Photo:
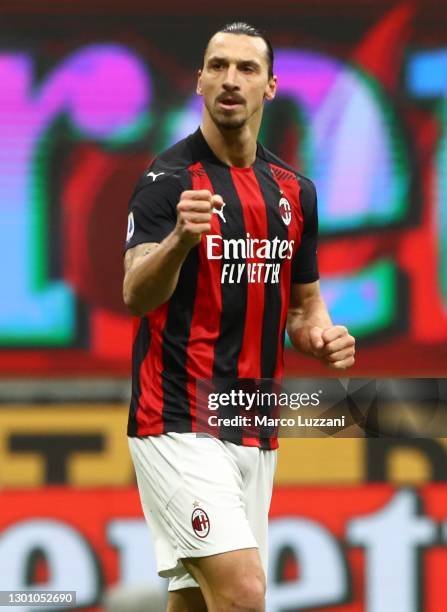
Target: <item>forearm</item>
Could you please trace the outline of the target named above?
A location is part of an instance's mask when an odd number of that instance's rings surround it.
[[[294,347],[301,352],[308,354],[313,354],[313,350],[311,345],[310,330],[315,327],[319,327],[325,329],[333,325],[325,303],[323,299],[319,296],[306,298],[299,307],[289,309],[287,321],[287,332]]]
[[[181,241],[176,233],[172,232],[161,243],[148,253],[143,255],[136,260],[125,276],[123,287],[123,297],[125,303],[134,315],[141,316],[163,304],[170,298],[176,287],[181,267],[190,249],[188,245]]]

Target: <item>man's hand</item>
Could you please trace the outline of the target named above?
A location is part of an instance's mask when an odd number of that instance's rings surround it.
[[[208,233],[211,229],[211,221],[213,208],[220,209],[223,205],[223,200],[221,196],[211,194],[210,190],[191,190],[182,192],[177,208],[177,223],[174,232],[183,244],[191,248],[200,243],[202,233]]]
[[[287,331],[294,347],[305,355],[312,355],[329,367],[339,370],[344,370],[354,365],[355,340],[344,326],[338,325],[333,325],[325,303],[321,295],[319,281],[310,283],[298,284],[292,284],[290,303],[287,321]]]
[[[175,228],[160,244],[150,243],[138,245],[127,251],[125,259],[125,274],[123,286],[123,298],[125,303],[134,315],[141,316],[153,310],[168,300],[172,295],[177,285],[181,267],[190,250],[200,242],[202,233],[210,232],[213,208],[222,209],[223,201],[220,195],[213,195],[207,190],[190,190],[182,193],[177,208],[177,222]]]
[[[335,325],[324,329],[316,326],[309,329],[309,338],[312,354],[325,364],[334,369],[343,370],[350,367],[354,364],[355,346],[355,341],[354,337],[350,335],[346,327],[339,325]]]

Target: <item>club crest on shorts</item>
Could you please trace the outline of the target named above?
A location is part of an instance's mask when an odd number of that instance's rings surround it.
[[[192,513],[191,521],[195,534],[200,538],[205,538],[209,534],[210,528],[210,522],[208,516],[204,510],[200,508],[195,508]]]
[[[292,212],[290,204],[288,201],[285,197],[281,197],[280,201],[279,202],[279,208],[282,219],[285,225],[287,226],[290,224],[292,217]]]

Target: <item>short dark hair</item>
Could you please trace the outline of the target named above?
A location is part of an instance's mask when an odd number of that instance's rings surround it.
[[[265,32],[255,27],[244,22],[233,22],[228,24],[227,24],[213,34],[213,36],[218,33],[227,33],[239,35],[243,35],[261,38],[265,43],[267,48],[267,52],[268,74],[270,79],[273,75],[274,54],[272,45],[267,37]],[[208,40],[207,48],[208,48],[209,42]]]

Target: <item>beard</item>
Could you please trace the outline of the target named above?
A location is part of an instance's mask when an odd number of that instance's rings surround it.
[[[236,130],[242,128],[246,124],[248,119],[247,116],[233,116],[230,114],[227,115],[223,112],[206,104],[206,107],[211,118],[214,123],[217,127],[221,129],[232,130]]]

